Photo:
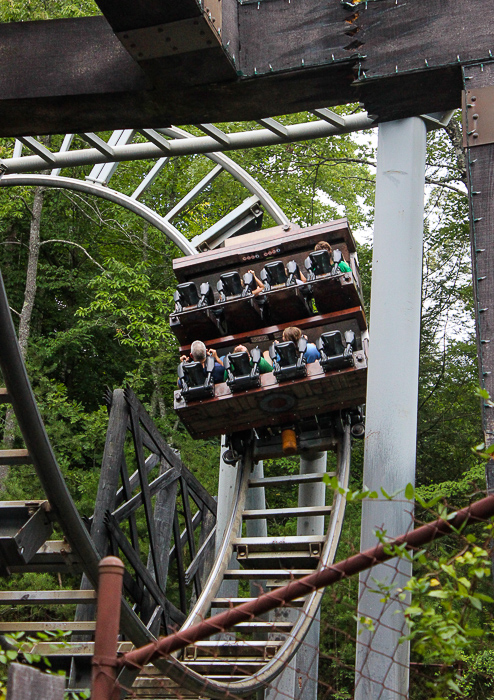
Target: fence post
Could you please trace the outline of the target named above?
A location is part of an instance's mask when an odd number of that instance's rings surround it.
[[[97,613],[94,652],[92,663],[92,700],[118,700],[120,693],[116,683],[117,671],[117,645],[119,628],[122,587],[124,568],[123,562],[119,558],[112,556],[107,556],[99,562],[99,579],[97,605]]]
[[[47,674],[33,667],[17,663],[12,663],[9,667],[6,700],[38,700],[40,697],[44,700],[63,700],[65,689],[65,676]]]

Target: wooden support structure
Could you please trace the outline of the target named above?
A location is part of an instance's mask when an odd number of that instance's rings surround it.
[[[494,20],[494,8],[490,0],[432,0],[420,3],[397,3],[393,0],[355,4],[323,0],[280,0],[240,3],[235,0],[210,1],[206,13],[196,1],[175,2],[98,0],[104,16],[34,22],[0,24],[2,54],[0,135],[89,132],[119,128],[163,127],[170,123],[183,124],[249,120],[359,101],[382,121],[460,107],[462,64],[489,59],[494,48],[490,29]]]
[[[464,68],[463,121],[464,145],[466,149],[466,163],[469,193],[471,245],[479,369],[480,386],[494,398],[494,286],[492,274],[494,267],[494,248],[492,244],[492,233],[494,226],[494,200],[492,195],[494,184],[494,112],[492,105],[494,90],[494,61],[471,64]],[[494,409],[483,399],[482,406],[483,427],[487,446],[494,444]],[[490,460],[486,466],[487,489],[490,493],[494,492],[494,461]]]
[[[63,700],[65,691],[65,680],[64,676],[46,674],[33,667],[17,663],[12,663],[9,667],[6,698],[9,700],[37,700],[42,697],[45,700]]]

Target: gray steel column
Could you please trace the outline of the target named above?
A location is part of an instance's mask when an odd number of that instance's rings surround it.
[[[246,504],[246,510],[262,510],[266,508],[265,495],[265,487],[257,487],[248,489]],[[246,537],[267,537],[267,523],[266,519],[255,519],[246,521]],[[267,590],[263,581],[250,581],[250,593],[252,597],[256,597]],[[260,479],[264,478],[263,461],[259,461],[253,466],[252,473],[252,478]]]
[[[237,473],[237,466],[228,464],[222,459],[222,455],[227,448],[226,441],[226,437],[222,434],[221,441],[221,447],[218,490],[218,502],[216,532],[216,553],[221,546],[224,534],[228,524],[227,520],[231,509]],[[232,580],[227,580],[222,583],[217,597],[238,597],[238,581]],[[230,569],[239,568],[236,557],[232,557],[229,566]],[[235,633],[228,633],[220,637],[223,639],[235,639]],[[213,609],[212,614],[222,611],[218,609]]]
[[[414,118],[379,125],[370,327],[371,331],[366,411],[366,435],[363,484],[379,493],[379,499],[364,499],[362,510],[361,549],[365,550],[377,542],[373,531],[382,527],[390,537],[402,534],[413,526],[413,503],[405,500],[403,493],[392,501],[382,496],[381,487],[390,495],[415,481],[418,378],[421,300],[425,151],[426,147],[426,127],[421,118]],[[359,615],[372,619],[376,631],[371,633],[365,625],[358,624],[355,700],[408,698],[409,644],[398,644],[405,627],[403,617],[393,613],[399,608],[400,602],[392,599],[388,605],[379,602],[383,596],[370,591],[376,589],[375,580],[397,587],[403,586],[412,573],[410,563],[392,559],[388,564],[376,567],[360,576]]]

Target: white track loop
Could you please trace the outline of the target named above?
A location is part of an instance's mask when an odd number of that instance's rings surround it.
[[[183,688],[200,695],[220,700],[235,695],[242,697],[251,695],[266,686],[279,675],[296,653],[306,634],[319,608],[324,590],[316,590],[307,597],[298,619],[287,638],[274,657],[267,662],[261,669],[246,679],[229,683],[209,679],[187,668],[186,664],[179,661],[173,661],[173,666],[160,660],[153,663]],[[204,619],[221,584],[223,575],[231,558],[233,549],[232,539],[238,535],[241,519],[241,515],[247,491],[251,461],[247,458],[241,475],[237,476],[236,491],[236,500],[232,508],[232,515],[214,566],[201,595],[182,628],[183,630]],[[330,520],[322,553],[318,568],[324,568],[331,565],[334,561],[343,523],[346,500],[339,492],[335,492]],[[340,485],[346,488],[349,480],[351,451],[350,425],[346,425],[338,450],[338,467],[337,472]]]
[[[198,252],[183,235],[169,222],[145,205],[130,197],[107,187],[85,181],[59,176],[30,174],[26,175],[5,175],[0,178],[0,187],[27,186],[42,186],[72,190],[94,195],[120,205],[141,217],[161,231],[180,248],[185,255],[192,255]]]

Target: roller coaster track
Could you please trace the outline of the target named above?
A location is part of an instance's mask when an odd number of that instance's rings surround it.
[[[131,391],[127,396],[130,420],[145,437],[136,450],[144,461],[142,444],[150,446],[167,469],[175,469],[182,485],[187,532],[174,537],[176,543],[187,537],[194,560],[188,570],[189,578],[195,585],[196,602],[183,625],[186,629],[216,610],[244,602],[260,591],[276,587],[331,563],[334,559],[344,517],[345,499],[337,492],[331,506],[317,505],[292,508],[251,508],[248,501],[258,489],[278,489],[287,485],[302,488],[323,482],[323,473],[282,474],[265,478],[255,470],[251,447],[239,464],[227,525],[206,581],[199,581],[199,568],[206,565],[205,555],[213,540],[211,527],[196,552],[193,534],[196,523],[215,507],[212,501],[145,417],[139,415]],[[88,582],[87,589],[46,591],[3,591],[0,602],[5,605],[34,605],[46,603],[77,604],[92,608],[96,597],[97,571],[100,554],[71,497],[51,446],[32,391],[16,338],[3,282],[0,277],[0,367],[6,387],[0,389],[0,401],[12,405],[26,446],[24,450],[0,451],[0,463],[5,464],[33,464],[46,497],[45,501],[3,502],[0,506],[11,524],[22,524],[17,533],[3,526],[0,548],[4,575],[23,571],[84,572]],[[229,695],[248,696],[272,683],[297,652],[318,610],[323,592],[315,591],[295,604],[289,612],[275,611],[272,619],[242,623],[229,634],[186,648],[182,657],[161,659],[140,671],[123,670],[119,682],[143,697],[184,694],[190,697],[224,698]],[[151,612],[145,617],[124,598],[121,613],[121,631],[127,641],[121,643],[121,651],[153,641],[160,619],[177,620],[181,614],[173,604],[163,598],[152,581],[144,580],[137,561],[134,588],[150,590]],[[254,521],[274,523],[281,518],[296,518],[302,531],[310,518],[328,516],[329,522],[325,536],[306,534],[250,536],[248,524]],[[94,618],[70,623],[0,623],[0,634],[14,630],[63,629],[86,635],[94,631]],[[350,461],[350,431],[347,425],[338,441],[338,464],[336,473],[341,484],[348,484]],[[167,477],[161,474],[149,487],[141,481],[141,495],[127,498],[124,509],[129,519],[136,502],[147,503]],[[62,650],[51,655],[91,658],[91,641],[73,641]],[[192,517],[185,500],[188,491],[202,508]],[[238,595],[223,595],[221,586],[226,582],[239,583]],[[54,521],[63,533],[64,541],[50,539]],[[127,546],[117,536],[110,540],[114,546]],[[48,651],[49,643],[37,643],[38,652]],[[107,525],[115,520],[115,512],[105,516]],[[180,564],[180,547],[175,547],[175,560]],[[160,567],[155,559],[155,571]]]

